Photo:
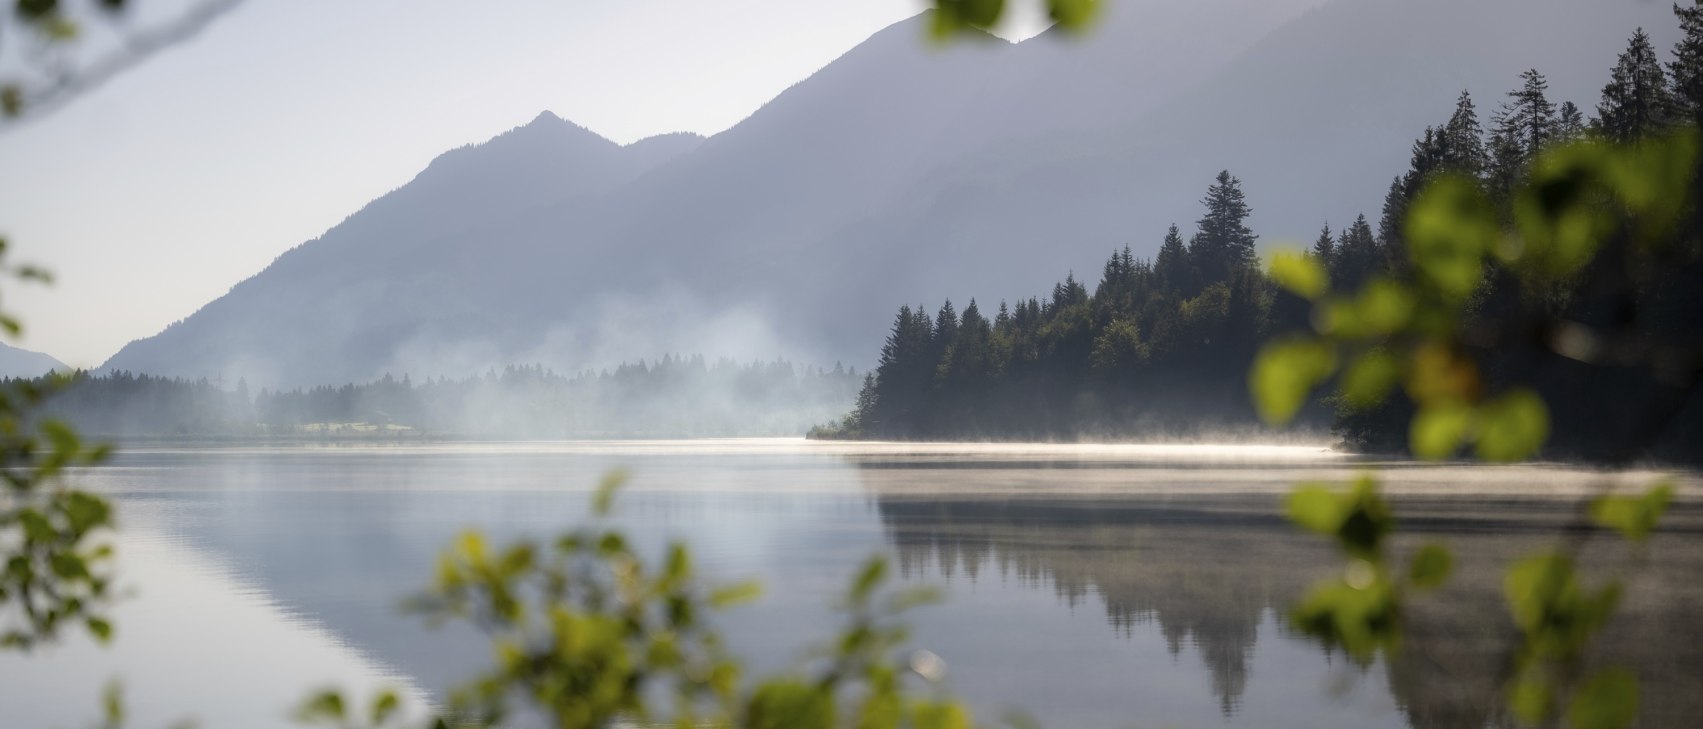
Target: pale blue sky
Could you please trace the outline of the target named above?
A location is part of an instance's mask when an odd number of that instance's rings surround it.
[[[13,260],[45,264],[60,276],[52,289],[23,291],[7,283],[2,303],[25,318],[22,346],[47,352],[74,366],[96,366],[128,341],[154,334],[258,271],[283,251],[318,235],[366,202],[404,183],[441,151],[494,136],[548,109],[622,144],[672,130],[711,134],[724,129],[873,33],[922,9],[922,0],[516,0],[479,3],[442,0],[251,0],[199,36],[50,115],[0,134],[0,233],[11,239]],[[1033,33],[1033,19],[1009,35]]]

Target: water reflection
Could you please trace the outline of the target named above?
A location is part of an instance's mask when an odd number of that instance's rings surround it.
[[[1275,516],[1280,492],[1301,477],[1347,477],[1358,464],[1311,447],[1266,452],[1178,448],[881,446],[723,441],[383,449],[136,451],[84,477],[124,501],[125,513],[150,512],[158,530],[194,553],[208,555],[275,604],[375,666],[387,666],[434,696],[489,661],[486,642],[466,630],[431,631],[395,611],[401,598],[426,583],[436,551],[461,529],[478,525],[499,538],[550,533],[586,518],[587,490],[606,469],[624,464],[637,474],[618,518],[653,549],[670,537],[691,540],[705,569],[719,579],[759,578],[769,588],[764,601],[725,616],[723,628],[759,671],[794,665],[806,641],[828,635],[836,623],[826,607],[858,562],[878,550],[891,552],[906,580],[945,585],[949,602],[914,614],[917,642],[948,659],[950,684],[988,717],[1021,706],[1051,726],[1478,727],[1501,725],[1494,682],[1509,633],[1499,589],[1501,563],[1543,545],[1566,514],[1565,503],[1539,494],[1578,492],[1596,476],[1563,469],[1400,468],[1393,473],[1410,546],[1437,537],[1455,546],[1462,569],[1449,591],[1415,604],[1407,649],[1390,665],[1357,666],[1286,630],[1279,612],[1337,560],[1324,544],[1294,531]],[[1703,672],[1703,649],[1689,639],[1703,629],[1703,589],[1691,577],[1703,564],[1703,521],[1690,483],[1670,529],[1656,539],[1623,615],[1602,643],[1613,660],[1635,666],[1646,681],[1645,727],[1682,727],[1703,710],[1694,685]],[[1632,555],[1610,549],[1588,565],[1601,573],[1630,571]],[[177,671],[186,659],[163,649],[144,663]],[[1502,495],[1463,501],[1459,494],[1490,486]],[[62,663],[47,673],[82,670]]]
[[[126,706],[127,726],[150,727],[178,726],[185,719],[200,727],[294,727],[290,717],[306,689],[336,684],[367,695],[384,685],[400,690],[405,715],[422,715],[429,699],[403,673],[351,647],[340,636],[274,599],[219,560],[157,529],[158,515],[145,508],[126,512],[126,529],[117,540],[120,601],[111,613],[118,630],[111,646],[99,646],[79,634],[30,654],[0,653],[0,702],[8,728],[96,726],[102,692],[109,681],[120,682]]]
[[[1191,646],[1208,669],[1210,688],[1226,717],[1236,716],[1252,680],[1251,655],[1262,640],[1299,640],[1267,617],[1293,603],[1337,558],[1318,540],[1299,534],[1274,518],[1274,498],[1199,496],[1182,499],[1131,499],[1095,497],[953,498],[904,497],[878,485],[880,516],[905,574],[921,579],[976,580],[990,572],[1031,586],[1050,588],[1065,605],[1095,604],[1104,610],[1109,634],[1129,638],[1143,626],[1156,625],[1173,657]],[[1398,513],[1408,515],[1401,545],[1409,549],[1422,540],[1442,540],[1456,550],[1460,569],[1448,590],[1414,601],[1404,648],[1383,672],[1391,695],[1410,726],[1470,729],[1513,724],[1496,710],[1513,629],[1500,590],[1501,567],[1514,558],[1547,547],[1571,512],[1565,502],[1527,498],[1464,502],[1442,498],[1409,497],[1397,500]],[[1703,516],[1692,502],[1677,507],[1666,532],[1655,538],[1644,556],[1604,538],[1584,567],[1599,578],[1619,574],[1634,582],[1622,612],[1598,642],[1605,662],[1633,667],[1644,681],[1645,707],[1640,727],[1692,727],[1703,706],[1697,682],[1703,674],[1703,646],[1689,638],[1703,633],[1703,595],[1694,578],[1703,566]],[[894,465],[864,471],[867,479],[880,480]],[[1320,656],[1344,661],[1319,647]]]

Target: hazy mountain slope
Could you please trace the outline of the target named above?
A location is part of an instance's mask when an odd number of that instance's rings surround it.
[[[106,367],[179,375],[240,374],[257,383],[298,384],[365,378],[387,371],[453,375],[518,360],[594,365],[671,350],[753,355],[828,353],[814,337],[775,333],[772,315],[809,276],[784,270],[832,263],[818,255],[826,234],[882,211],[895,191],[913,186],[928,169],[996,141],[1075,124],[1110,97],[1131,115],[1185,86],[1190,74],[1157,72],[1180,55],[1162,44],[1118,40],[1184,30],[1200,22],[1201,6],[1231,4],[1159,0],[1129,4],[1143,13],[1112,18],[1102,34],[1083,47],[1062,50],[1042,41],[1017,46],[989,37],[936,48],[924,43],[924,16],[887,29],[780,96],[740,125],[701,144],[664,138],[620,148],[548,116],[477,147],[447,153],[408,185],[375,202],[320,238],[281,256],[271,267],[159,336],[133,343],[111,359]],[[1196,46],[1198,73],[1314,0],[1271,2]],[[1086,63],[1098,71],[1063,74],[1060,67]],[[1048,93],[1055,108],[1025,106]],[[841,341],[839,350],[862,350],[862,342]]]
[[[1521,69],[1534,65],[1551,74],[1554,96],[1590,108],[1616,52],[1635,25],[1648,25],[1664,48],[1673,38],[1667,7],[1619,0],[1337,0],[1308,13],[1318,0],[1152,0],[1112,4],[1115,13],[1087,42],[1065,48],[1047,34],[1018,45],[987,37],[936,49],[923,42],[922,17],[885,29],[731,129],[706,140],[669,136],[622,148],[548,115],[480,146],[446,154],[410,183],[278,261],[185,321],[119,352],[108,367],[180,375],[243,375],[258,384],[313,384],[399,373],[456,375],[517,361],[592,367],[671,351],[868,363],[898,303],[1043,292],[1070,267],[1091,280],[1107,252],[1127,242],[1149,255],[1170,221],[1189,226],[1210,176],[1227,166],[1243,178],[1265,239],[1311,236],[1325,219],[1341,224],[1361,209],[1374,216],[1390,178],[1403,169],[1412,137],[1446,116],[1460,88],[1473,89],[1485,119]]]
[[[25,378],[39,377],[53,371],[69,372],[70,368],[49,355],[0,343],[0,377]]]
[[[451,150],[436,159],[411,182],[371,203],[318,238],[284,253],[261,273],[234,286],[230,292],[156,336],[130,343],[102,368],[184,376],[245,375],[258,383],[322,383],[378,374],[395,349],[417,328],[445,324],[474,330],[498,324],[507,316],[463,283],[466,272],[480,269],[492,226],[553,204],[560,205],[629,182],[692,151],[703,139],[694,135],[666,135],[623,147],[546,112],[529,122],[481,144]],[[447,255],[445,241],[455,241],[455,255]]]

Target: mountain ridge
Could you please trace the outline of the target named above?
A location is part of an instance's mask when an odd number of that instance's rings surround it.
[[[1186,225],[1197,214],[1195,198],[1220,168],[1243,176],[1264,240],[1311,236],[1325,219],[1339,225],[1361,210],[1374,215],[1390,178],[1404,170],[1410,140],[1446,115],[1459,88],[1473,88],[1486,118],[1497,100],[1483,89],[1513,86],[1512,59],[1572,59],[1559,48],[1607,48],[1556,73],[1557,100],[1590,101],[1577,90],[1600,82],[1635,18],[1655,26],[1659,13],[1581,0],[1441,0],[1484,28],[1435,27],[1436,4],[1410,0],[1296,0],[1260,4],[1248,21],[1210,37],[1186,32],[1237,6],[1231,1],[1120,3],[1093,39],[1078,48],[1058,48],[1051,32],[1016,44],[998,40],[929,48],[918,17],[888,27],[718,135],[616,144],[547,112],[485,142],[441,154],[409,183],[369,204],[161,334],[128,344],[104,366],[180,376],[243,375],[258,384],[322,384],[394,374],[455,375],[521,361],[573,368],[679,351],[865,365],[897,305],[948,293],[961,302],[977,292],[1042,291],[1058,269],[1094,270],[1107,251],[1127,243],[1150,255],[1170,221]],[[1541,22],[1519,36],[1520,13],[1541,4],[1592,28]],[[1440,72],[1424,72],[1426,41],[1459,56]],[[1344,67],[1343,58],[1369,50],[1366,68]]]

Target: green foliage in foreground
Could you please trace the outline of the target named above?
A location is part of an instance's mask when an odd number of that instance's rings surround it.
[[[113,524],[111,505],[99,496],[64,486],[60,476],[66,468],[99,462],[108,454],[104,447],[87,447],[72,429],[62,422],[35,418],[44,399],[63,382],[48,380],[0,386],[0,525],[0,649],[28,649],[59,636],[68,626],[81,626],[101,642],[110,639],[113,627],[103,614],[111,596],[107,566],[112,550],[100,542],[100,531]],[[0,261],[0,275],[25,280],[47,280],[46,274],[34,268],[9,266]],[[21,327],[12,317],[0,314],[0,326],[15,336]],[[6,243],[0,239],[0,256],[4,255]]]
[[[940,679],[944,664],[930,654],[918,653],[906,667],[893,659],[908,633],[894,618],[908,607],[934,599],[931,591],[884,591],[887,563],[874,558],[856,574],[840,605],[849,623],[831,643],[822,647],[809,673],[748,680],[705,619],[718,610],[754,598],[760,591],[754,583],[712,587],[697,579],[687,545],[671,544],[658,564],[649,562],[620,531],[594,526],[567,533],[548,543],[525,540],[495,548],[476,533],[467,533],[442,556],[435,586],[412,603],[428,620],[470,622],[492,639],[494,666],[453,695],[443,715],[419,723],[431,727],[498,727],[520,716],[543,715],[553,727],[590,729],[620,724],[805,729],[853,726],[864,728],[967,729],[973,721],[967,706],[942,694],[916,691],[913,683]],[[338,727],[398,727],[412,724],[398,718],[396,695],[381,693],[361,712],[338,691],[326,691],[306,700],[299,714],[306,723]],[[623,476],[607,476],[597,495],[598,514],[606,513]]]
[[[1510,194],[1507,214],[1497,208],[1475,179],[1443,174],[1427,184],[1407,216],[1406,238],[1413,280],[1373,279],[1358,292],[1335,293],[1317,256],[1292,254],[1275,257],[1271,275],[1294,293],[1314,302],[1315,335],[1297,335],[1265,346],[1248,377],[1262,416],[1277,422],[1289,419],[1314,389],[1334,379],[1338,398],[1356,407],[1373,407],[1400,386],[1417,405],[1409,430],[1411,451],[1422,458],[1447,459],[1469,445],[1480,460],[1504,463],[1534,457],[1549,437],[1549,410],[1538,392],[1515,382],[1493,391],[1471,355],[1473,298],[1488,276],[1503,275],[1541,289],[1626,258],[1656,256],[1681,245],[1699,156],[1696,132],[1684,131],[1627,144],[1585,141],[1552,149],[1535,161],[1528,181]],[[1625,587],[1619,577],[1592,586],[1576,569],[1577,555],[1585,545],[1578,531],[1554,550],[1529,557],[1509,567],[1504,583],[1509,610],[1520,635],[1505,678],[1511,713],[1526,723],[1548,725],[1562,717],[1575,729],[1616,729],[1629,725],[1637,714],[1638,681],[1625,669],[1588,667],[1588,643],[1614,612]],[[1447,551],[1433,544],[1417,552],[1404,571],[1395,565],[1383,545],[1396,526],[1371,476],[1344,492],[1303,485],[1290,496],[1289,517],[1304,528],[1334,538],[1349,558],[1342,576],[1321,583],[1291,615],[1296,627],[1364,661],[1400,646],[1402,593],[1442,582],[1450,561]],[[1583,510],[1590,522],[1640,544],[1651,534],[1671,498],[1671,486],[1658,484],[1641,494],[1599,493]],[[1683,374],[1696,384],[1696,366]]]

